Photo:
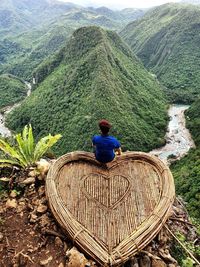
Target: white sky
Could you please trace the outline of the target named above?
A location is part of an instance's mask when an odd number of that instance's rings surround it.
[[[138,0],[132,0],[134,1],[128,0],[86,0],[61,0],[59,1],[72,2],[79,5],[86,6],[91,6],[96,7],[105,6],[109,8],[118,9],[126,8],[130,7],[134,8],[140,8],[156,6],[161,5],[165,3],[172,2],[179,2],[180,0]]]

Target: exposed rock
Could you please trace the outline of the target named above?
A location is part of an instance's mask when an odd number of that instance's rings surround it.
[[[45,260],[41,260],[40,263],[41,266],[44,266],[49,264],[53,259],[53,258],[51,255],[49,258]]]
[[[31,170],[28,174],[28,177],[33,177],[31,178],[35,177],[34,178],[39,174],[37,171],[38,170],[33,169],[35,170]]]
[[[150,258],[146,255],[143,256],[143,257],[139,259],[139,266],[146,267],[151,267],[151,262]]]
[[[4,237],[2,232],[0,232],[0,242],[3,240],[3,236]]]
[[[62,262],[57,266],[60,267],[64,267],[64,264]]]
[[[152,259],[152,263],[151,267],[167,267],[166,263],[164,261],[155,259]]]
[[[31,223],[35,223],[38,219],[38,217],[35,213],[31,213],[30,215],[30,219],[29,219]]]
[[[6,202],[6,208],[16,208],[17,207],[17,203],[16,199],[8,199]]]
[[[36,183],[35,182],[35,178],[33,177],[30,177],[26,178],[23,182],[22,180],[21,184],[27,185]]]
[[[40,159],[40,161],[36,162],[37,168],[37,170],[40,174],[38,177],[39,180],[41,180],[45,179],[45,177],[50,167],[50,163],[46,160],[44,159]]]
[[[177,263],[177,262],[170,254],[168,249],[159,249],[159,253],[161,257],[165,260],[173,263]]]
[[[41,228],[51,225],[50,224],[51,222],[49,218],[46,214],[44,214],[40,217],[39,222]]]
[[[48,208],[46,205],[40,204],[37,208],[37,212],[42,214],[46,212]]]
[[[131,259],[130,259],[126,265],[128,267],[139,267],[138,259],[137,258],[133,258]]]
[[[45,186],[40,186],[40,189],[39,187],[38,192],[39,196],[41,196],[45,195]]]
[[[16,191],[12,190],[10,194],[11,199],[12,198],[16,198],[17,196],[17,195]]]
[[[86,263],[88,263],[88,261],[83,254],[78,251],[74,246],[73,248],[66,252],[67,261],[66,263],[66,267],[77,267],[77,266],[81,267],[85,267]]]
[[[55,246],[59,247],[63,247],[63,243],[61,239],[59,237],[55,237]]]

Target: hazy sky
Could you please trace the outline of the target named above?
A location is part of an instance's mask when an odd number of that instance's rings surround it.
[[[155,6],[170,2],[178,2],[179,0],[156,0],[132,0],[134,1],[128,0],[70,0],[62,0],[60,1],[71,2],[84,6],[92,6],[97,7],[102,6],[106,6],[110,8],[119,9],[130,7],[134,7],[138,8],[149,7]]]

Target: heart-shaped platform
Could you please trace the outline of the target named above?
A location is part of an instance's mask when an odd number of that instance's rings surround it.
[[[126,261],[150,242],[159,231],[169,216],[169,212],[175,196],[174,182],[169,168],[157,158],[148,154],[140,152],[131,152],[125,153],[110,163],[106,164],[101,164],[96,161],[92,153],[82,152],[73,152],[60,157],[52,166],[48,174],[46,182],[46,191],[51,209],[56,219],[67,232],[72,240],[86,253],[103,266],[116,266]]]

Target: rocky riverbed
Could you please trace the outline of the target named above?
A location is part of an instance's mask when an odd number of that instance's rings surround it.
[[[166,145],[157,149],[152,150],[150,153],[157,156],[163,161],[169,165],[172,161],[177,160],[181,158],[188,153],[189,149],[195,147],[194,141],[193,140],[189,131],[186,127],[186,122],[184,112],[190,107],[187,105],[180,105],[174,104],[176,105],[171,105],[168,111],[168,113],[170,120],[168,126],[168,127],[165,138],[166,140]]]

